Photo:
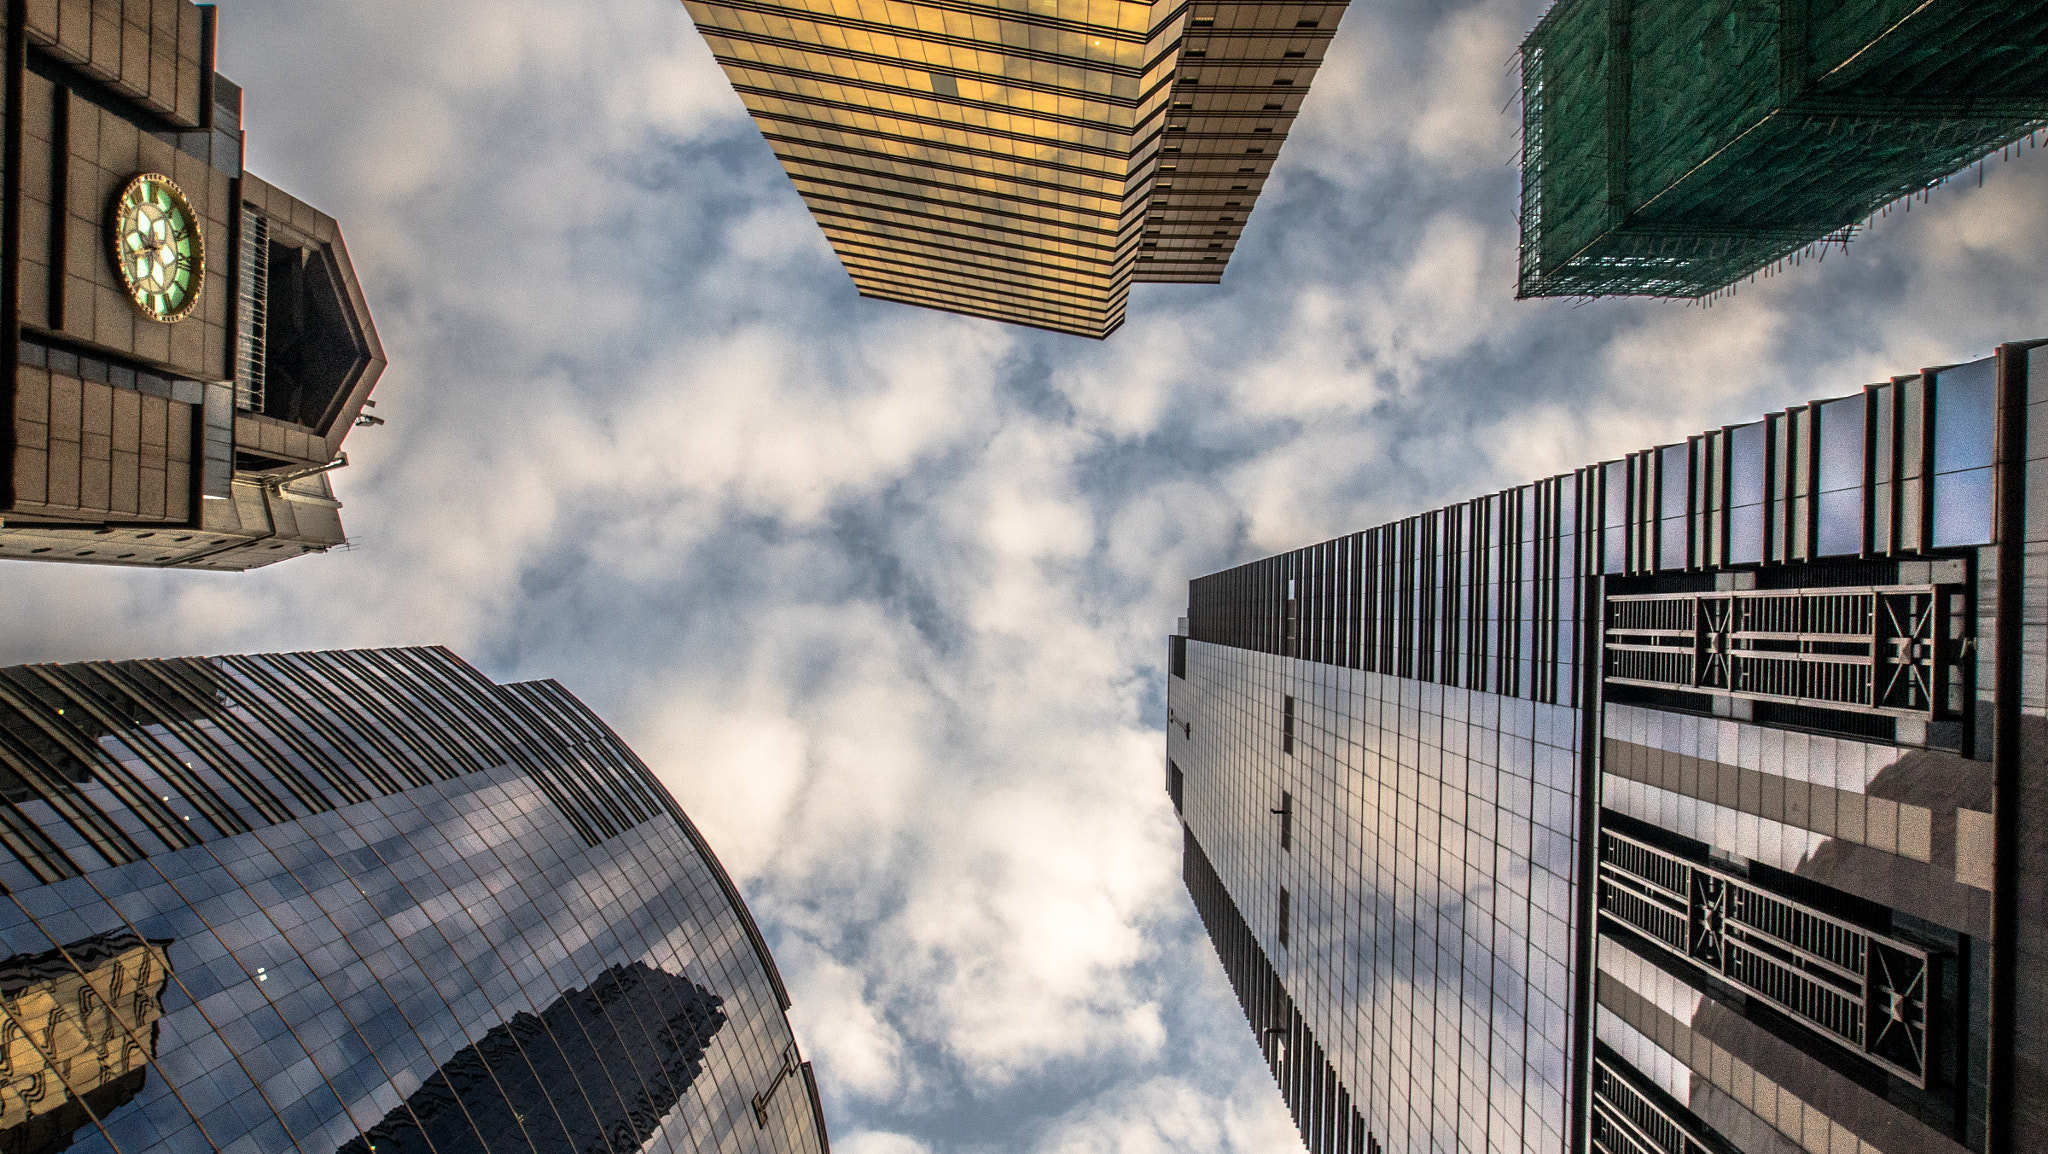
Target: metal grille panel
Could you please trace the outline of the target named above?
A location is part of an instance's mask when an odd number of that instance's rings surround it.
[[[1603,1046],[1594,1061],[1592,1144],[1595,1154],[1718,1154],[1727,1148],[1725,1141],[1702,1124],[1658,1103],[1652,1095],[1641,1089],[1643,1079]]]
[[[1823,1035],[1923,1088],[1927,1080],[1927,1005],[1935,960],[1926,950],[1875,933],[1760,888],[1732,874],[1682,859],[1611,830],[1601,831],[1599,905],[1603,914],[1657,941],[1698,968],[1761,999]]]
[[[1608,598],[1606,682],[1885,715],[1941,719],[1958,714],[1965,705],[1964,665],[1958,660],[1965,594],[1959,586],[1920,585],[1768,591],[1619,595]]]

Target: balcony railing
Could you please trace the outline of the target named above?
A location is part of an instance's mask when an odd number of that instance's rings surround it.
[[[1732,874],[1682,859],[1612,830],[1602,830],[1599,900],[1602,913],[1649,937],[1689,963],[1803,1023],[1807,1027],[1922,1088],[1928,1083],[1927,1018],[1935,958],[1924,949],[1870,931],[1761,888]]]
[[[1964,593],[1959,586],[1918,585],[1612,596],[1607,599],[1605,678],[1608,684],[1640,686],[1874,714],[1940,720],[1958,716],[1965,705],[1966,688],[1960,656]]]

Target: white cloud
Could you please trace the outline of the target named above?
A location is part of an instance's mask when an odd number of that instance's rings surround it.
[[[882,1102],[902,1099],[909,1088],[904,1040],[877,1009],[863,974],[810,942],[800,939],[787,940],[777,955],[778,964],[793,981],[792,1022],[809,1045],[809,1056],[839,1091]],[[912,1143],[908,1137],[888,1136],[888,1142]],[[881,1135],[871,1140],[883,1144]]]
[[[2048,165],[2034,152],[1881,224],[1848,252],[1761,281],[1714,305],[1514,302],[1512,51],[1541,0],[1462,5],[1448,14],[1355,6],[1223,286],[1141,286],[1124,329],[1100,345],[858,299],[678,5],[298,3],[223,6],[224,69],[248,86],[252,168],[341,218],[393,363],[378,393],[389,426],[356,434],[337,485],[360,548],[239,577],[0,565],[4,662],[344,645],[445,642],[498,677],[557,676],[611,720],[682,799],[750,894],[787,973],[841,1149],[873,1154],[992,1148],[1054,1152],[1265,1151],[1294,1142],[1276,1093],[1179,889],[1177,833],[1162,797],[1158,665],[1188,577],[1488,490],[2039,333],[2034,297]]]
[[[850,1154],[929,1154],[930,1147],[907,1135],[877,1131],[860,1131],[843,1139],[833,1138],[835,1147],[846,1151]]]
[[[1118,1087],[1059,1119],[1031,1148],[1035,1154],[1236,1154],[1298,1148],[1299,1138],[1261,1069],[1229,1088],[1227,1097],[1217,1095],[1215,1088],[1167,1078],[1157,1078]]]

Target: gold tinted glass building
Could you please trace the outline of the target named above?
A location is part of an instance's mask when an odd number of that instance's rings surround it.
[[[345,463],[341,441],[359,420],[385,360],[338,227],[331,218],[242,170],[241,89],[214,71],[214,10],[182,0],[28,0],[6,14],[4,215],[0,215],[0,319],[15,350],[0,378],[0,558],[241,570],[328,548],[345,541],[327,471]]]
[[[1131,282],[1217,282],[1345,8],[1343,2],[1176,3],[1165,0],[1045,0],[999,3],[881,0],[684,0],[692,16],[863,295],[1099,338],[1121,325]]]

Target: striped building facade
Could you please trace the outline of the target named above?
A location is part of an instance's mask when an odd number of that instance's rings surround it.
[[[1034,4],[821,0],[685,0],[686,7],[863,295],[1098,338],[1122,325],[1132,282],[1218,282],[1339,21],[1343,3],[1233,3],[1112,0]]]
[[[1310,1150],[1322,1154],[1455,1150],[1646,1154],[2002,1154],[2048,1146],[2048,1111],[2030,1090],[2048,1080],[2048,887],[2038,850],[2048,837],[2048,498],[2048,342],[2018,342],[1972,363],[1939,366],[1196,579],[1170,655],[1167,787],[1184,827],[1186,884]]]

